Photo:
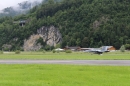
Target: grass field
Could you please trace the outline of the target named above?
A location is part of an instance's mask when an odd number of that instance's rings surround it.
[[[118,66],[95,66],[71,65],[32,65],[6,65],[2,64],[4,65],[0,65],[0,86],[130,86],[130,67]]]
[[[130,66],[94,66],[76,65],[49,65],[27,64],[22,65],[14,64],[10,65],[4,64],[0,64],[0,86],[130,86],[130,82],[129,84],[130,78]],[[21,52],[20,54],[16,54],[13,52],[4,52],[4,54],[0,54],[0,59],[69,59],[80,59],[84,60],[91,59],[116,59],[126,59],[130,60],[130,52],[120,53],[122,52],[117,52],[105,53],[102,55],[93,54],[80,52],[66,53],[63,52],[59,53],[45,52],[47,53],[39,52]]]
[[[85,60],[90,59],[88,60],[93,59],[91,60],[96,59],[100,60],[101,59],[108,60],[113,59],[111,60],[115,59],[114,60],[118,59],[125,60],[130,60],[130,51],[128,52],[123,53],[119,52],[115,52],[105,53],[102,55],[93,54],[81,52],[66,53],[64,52],[57,53],[47,52],[46,53],[40,52],[21,52],[20,54],[16,54],[13,52],[5,52],[4,54],[0,54],[0,59],[58,59],[60,60],[62,59],[66,59],[70,60],[68,59],[81,60]]]

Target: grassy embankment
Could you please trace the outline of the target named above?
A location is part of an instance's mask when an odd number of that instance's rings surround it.
[[[94,59],[98,59],[98,60],[102,59],[107,60],[105,59],[111,60],[109,59],[114,59],[114,60],[118,59],[125,60],[123,59],[130,60],[130,51],[129,51],[122,53],[118,51],[114,52],[105,53],[102,55],[93,54],[89,53],[79,52],[68,53],[62,52],[58,53],[46,52],[45,53],[41,52],[21,52],[20,54],[16,54],[13,52],[5,52],[4,54],[0,54],[0,59],[76,59],[81,60],[79,59],[83,60],[92,59],[92,60]]]
[[[6,65],[2,64],[4,65],[0,65],[0,72],[1,70],[0,77],[0,85],[3,86],[130,86],[130,82],[129,84],[130,78],[130,67],[118,66],[87,66],[79,65],[81,66],[73,65]]]

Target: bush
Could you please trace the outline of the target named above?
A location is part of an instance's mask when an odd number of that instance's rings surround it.
[[[46,51],[44,50],[41,52],[46,53]]]
[[[20,50],[16,50],[15,53],[16,54],[20,54]]]
[[[123,44],[120,49],[121,52],[125,52],[125,46]]]
[[[64,52],[68,53],[72,53],[72,51],[71,50],[67,50]]]
[[[57,52],[58,53],[60,53],[59,49]]]
[[[55,53],[57,51],[53,50],[52,52]]]
[[[130,50],[130,44],[125,44],[125,48],[128,50]]]
[[[0,51],[0,54],[3,54],[3,51]]]

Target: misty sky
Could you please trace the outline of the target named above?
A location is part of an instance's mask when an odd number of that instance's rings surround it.
[[[36,1],[36,0],[0,0],[0,10],[2,10],[4,8],[16,5],[21,2],[26,1]],[[42,0],[38,0],[37,1],[41,1]]]

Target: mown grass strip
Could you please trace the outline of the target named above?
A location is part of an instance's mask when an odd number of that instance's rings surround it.
[[[20,54],[16,54],[12,52],[10,52],[8,53],[0,54],[0,59],[42,59],[44,60],[49,59],[53,60],[52,59],[54,60],[57,59],[61,60],[65,59],[66,60],[68,59],[69,60],[73,59],[78,60],[85,60],[90,59],[88,60],[92,59],[91,60],[95,59],[100,60],[104,59],[105,60],[117,60],[115,59],[120,60],[130,60],[130,56],[129,52],[123,53],[117,52],[105,53],[102,55],[93,54],[89,53],[80,52],[66,53],[63,52],[59,53],[45,52],[47,53],[37,52],[21,52]]]
[[[3,86],[130,86],[130,82],[129,84],[130,78],[130,67],[118,66],[95,66],[71,65],[37,65],[31,64],[33,65],[0,65],[0,85]]]

